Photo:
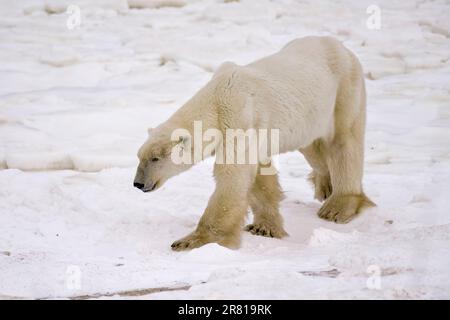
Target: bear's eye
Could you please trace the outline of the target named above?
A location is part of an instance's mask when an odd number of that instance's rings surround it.
[[[160,160],[158,157],[154,157],[150,160],[153,162],[156,162]]]

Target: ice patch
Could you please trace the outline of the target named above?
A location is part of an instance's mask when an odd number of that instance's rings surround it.
[[[135,157],[127,156],[108,155],[106,154],[98,155],[82,154],[72,155],[73,166],[75,170],[87,172],[94,172],[99,171],[103,169],[118,167],[131,167],[135,166],[137,161]]]
[[[309,245],[315,247],[322,246],[335,245],[339,245],[339,244],[356,240],[359,236],[359,232],[355,231],[351,233],[342,233],[332,230],[320,227],[314,230],[312,235],[309,241]]]
[[[101,155],[85,154],[67,154],[59,152],[30,152],[29,154],[25,153],[16,153],[7,155],[4,160],[0,159],[0,168],[18,169],[26,171],[57,170],[75,170],[85,172],[97,172],[104,169],[115,168],[133,167],[137,165],[137,161],[135,157],[127,156],[108,155],[106,154]]]
[[[10,154],[6,156],[5,162],[7,167],[10,168],[32,171],[37,170],[52,170],[73,169],[74,167],[70,156],[64,153],[56,152],[42,152],[40,153],[34,153]]]

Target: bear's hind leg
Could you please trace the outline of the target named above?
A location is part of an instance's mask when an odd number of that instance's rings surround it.
[[[255,235],[259,235],[269,237],[281,238],[288,235],[283,227],[283,221],[279,211],[279,202],[284,198],[278,181],[278,177],[276,173],[272,175],[263,175],[259,172],[251,189],[249,195],[249,203],[254,215],[254,219],[253,223],[246,226],[245,230]],[[260,165],[259,169],[266,166]],[[269,163],[266,167],[270,167]]]
[[[364,207],[374,206],[373,202],[364,195],[362,185],[364,150],[365,110],[365,96],[364,87],[362,86],[360,91],[361,95],[356,94],[353,96],[354,91],[344,92],[348,95],[339,97],[336,106],[335,115],[336,129],[334,139],[329,143],[327,143],[324,149],[331,180],[332,189],[332,193],[319,210],[318,214],[320,218],[338,223],[346,223],[353,219]],[[352,117],[352,113],[357,115]]]

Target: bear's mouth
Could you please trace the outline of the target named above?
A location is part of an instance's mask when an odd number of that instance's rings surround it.
[[[155,182],[152,186],[145,188],[140,189],[144,192],[149,192],[153,191],[157,188],[158,184],[158,180],[157,182]]]

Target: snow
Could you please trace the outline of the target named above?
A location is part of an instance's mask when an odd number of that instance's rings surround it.
[[[446,1],[376,1],[381,10],[381,30],[371,30],[366,27],[368,1],[305,1],[133,0],[76,1],[25,0],[2,2],[0,6],[0,298],[66,298],[213,299],[355,299],[423,299],[450,298],[450,217],[448,207],[450,172],[450,4]],[[137,149],[146,138],[147,129],[162,122],[205,83],[220,63],[230,60],[242,64],[274,52],[294,38],[309,35],[333,35],[359,56],[366,74],[369,98],[364,186],[367,193],[378,205],[345,226],[320,220],[316,215],[319,206],[306,179],[310,169],[298,152],[279,156],[280,179],[286,195],[281,207],[289,237],[279,240],[243,234],[242,249],[230,250],[213,243],[189,252],[171,252],[170,244],[194,229],[214,187],[211,159],[168,181],[158,192],[145,194],[132,187]],[[67,5],[78,5],[81,10],[81,26],[70,30],[67,26]]]

